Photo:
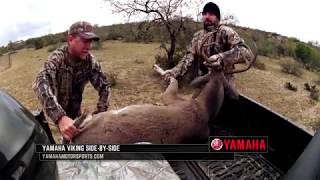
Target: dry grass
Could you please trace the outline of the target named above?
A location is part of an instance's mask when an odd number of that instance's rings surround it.
[[[10,64],[9,66],[8,55],[1,55],[0,58],[0,72],[4,71],[9,68]]]
[[[158,44],[125,43],[116,41],[109,41],[103,44],[102,50],[91,51],[100,62],[105,72],[117,74],[117,82],[115,86],[112,90],[110,102],[110,109],[117,109],[131,104],[154,103],[161,103],[160,96],[166,86],[159,76],[153,72],[152,67],[154,60],[154,55],[159,52]],[[244,94],[254,99],[297,122],[306,126],[310,129],[320,122],[319,116],[320,112],[320,103],[312,102],[309,97],[309,92],[304,90],[304,83],[313,81],[319,79],[319,75],[311,72],[304,71],[302,77],[300,78],[287,74],[281,72],[280,61],[263,57],[259,57],[261,61],[266,65],[266,70],[262,71],[254,68],[247,72],[237,75],[237,85],[239,90]],[[17,53],[12,55],[12,67],[0,73],[0,89],[5,90],[15,97],[30,110],[40,109],[38,102],[31,88],[32,83],[48,55],[47,48],[38,50],[28,49],[21,50]],[[90,85],[85,89],[83,106],[94,110],[98,97],[96,92]],[[288,82],[294,82],[298,87],[298,92],[289,91],[284,88],[284,84]],[[183,91],[186,94],[190,93],[190,89],[184,88]],[[281,61],[285,61],[289,59],[281,59]]]
[[[304,82],[311,82],[319,77],[319,74],[314,73],[304,70],[301,78],[288,74],[281,72],[280,61],[290,61],[290,59],[286,58],[280,60],[270,59],[263,56],[262,60],[266,65],[267,71],[263,71],[255,69],[251,69],[250,71],[238,75],[237,85],[241,92],[246,95],[269,107],[275,111],[286,116],[290,118],[297,123],[302,124],[308,129],[312,131],[312,129],[316,129],[320,126],[316,125],[320,122],[320,104],[315,102],[310,99],[308,91],[304,90]],[[289,81],[289,82],[294,82],[296,86],[297,84],[298,90],[297,92],[291,91],[284,89],[284,84]]]

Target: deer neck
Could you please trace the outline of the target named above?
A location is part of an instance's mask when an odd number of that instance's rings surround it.
[[[197,99],[204,112],[203,113],[207,114],[209,119],[215,118],[219,112],[223,103],[224,99],[224,92],[225,78],[222,72],[211,72],[213,73],[211,76],[209,81],[202,90]]]

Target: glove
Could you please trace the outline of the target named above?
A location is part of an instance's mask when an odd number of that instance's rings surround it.
[[[170,70],[166,70],[163,76],[164,76],[164,80],[168,82],[170,82],[170,78],[172,77],[175,78],[174,74],[172,69],[168,69]]]
[[[223,65],[222,56],[220,54],[217,54],[213,55],[209,57],[208,61],[204,61],[204,65],[208,66],[209,67],[223,67]]]

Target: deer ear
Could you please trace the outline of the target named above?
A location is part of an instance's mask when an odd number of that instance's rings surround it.
[[[202,86],[204,84],[208,82],[210,78],[210,73],[207,74],[199,77],[198,77],[191,82],[190,85],[190,86],[194,88],[198,88]]]

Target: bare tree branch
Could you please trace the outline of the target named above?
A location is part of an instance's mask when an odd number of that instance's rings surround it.
[[[128,1],[122,0],[104,0],[107,2],[113,7],[113,12],[124,14],[130,19],[132,16],[141,15],[145,15],[145,20],[150,22],[153,24],[160,23],[164,25],[169,35],[170,41],[169,45],[171,46],[167,47],[164,42],[161,46],[167,53],[169,63],[172,67],[173,63],[173,57],[175,50],[177,37],[181,30],[185,28],[185,20],[181,9],[187,7],[190,1],[191,0],[126,0]]]

